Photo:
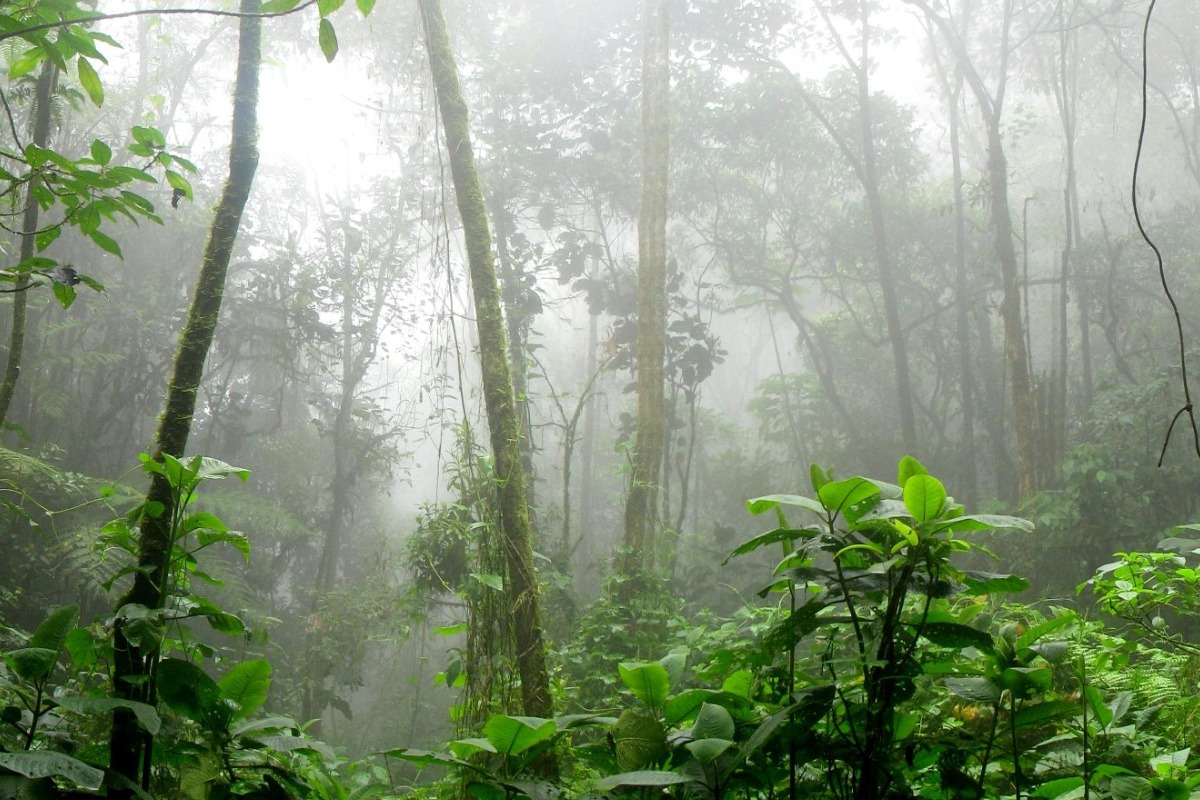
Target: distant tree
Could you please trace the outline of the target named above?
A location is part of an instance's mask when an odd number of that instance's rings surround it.
[[[669,157],[669,125],[668,106],[670,35],[669,4],[664,0],[645,0],[643,7],[643,31],[641,145],[642,185],[638,227],[637,347],[635,360],[637,375],[637,414],[632,467],[625,509],[624,548],[624,573],[634,576],[653,570],[661,468],[666,435],[664,384],[664,364],[666,348],[667,278],[666,233]]]

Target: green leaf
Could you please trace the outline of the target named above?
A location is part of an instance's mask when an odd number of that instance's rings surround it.
[[[251,471],[247,469],[233,466],[217,459],[206,457],[200,457],[193,459],[192,466],[198,480],[222,479],[234,475],[244,482],[248,481]]]
[[[708,738],[704,739],[696,739],[685,744],[686,749],[702,764],[706,765],[710,764],[733,745],[733,741],[717,738]]]
[[[498,752],[508,755],[515,755],[552,737],[558,730],[555,721],[541,718],[519,716],[493,715],[484,726],[483,733]]]
[[[942,483],[937,479],[926,474],[914,474],[904,483],[903,498],[904,504],[916,522],[926,522],[936,519],[942,511],[947,497],[946,491]]]
[[[377,0],[356,0],[357,8],[364,17],[368,16],[373,10]]]
[[[620,773],[606,777],[597,783],[597,788],[604,790],[627,787],[663,787],[690,782],[688,778],[677,772],[652,770],[638,770]]]
[[[144,730],[152,735],[157,733],[161,726],[161,720],[154,707],[144,703],[116,698],[106,697],[69,696],[55,699],[58,707],[86,716],[91,716],[120,709],[124,709],[132,712]]]
[[[942,521],[938,526],[939,530],[950,530],[955,532],[991,530],[996,529],[1016,529],[1025,532],[1031,532],[1035,529],[1033,523],[1021,518],[1003,515],[989,515],[978,514],[960,516]]]
[[[692,735],[694,739],[714,739],[733,740],[735,733],[735,723],[729,712],[723,707],[709,703],[704,703],[693,726]]]
[[[158,667],[158,691],[160,699],[171,709],[208,728],[209,716],[222,701],[222,691],[216,682],[195,664],[179,659],[170,658],[162,660]]]
[[[818,502],[811,498],[799,495],[775,494],[749,500],[746,504],[748,511],[755,516],[760,515],[781,505],[788,505],[803,508],[821,516],[826,514],[825,508]]]
[[[1051,780],[1041,784],[1031,796],[1048,800],[1052,800],[1081,788],[1084,784],[1084,778],[1077,776]]]
[[[1062,700],[1053,700],[1040,703],[1026,705],[1020,708],[1015,714],[1012,722],[1013,726],[1018,728],[1037,725],[1053,720],[1076,717],[1082,712],[1078,703]]]
[[[47,247],[57,239],[61,233],[62,229],[61,225],[57,224],[38,232],[35,237],[35,241],[38,252],[44,251]]]
[[[136,142],[151,150],[161,150],[165,148],[166,142],[164,135],[160,131],[155,128],[146,126],[133,126],[131,129],[131,134]]]
[[[633,709],[625,709],[613,727],[612,734],[618,767],[623,770],[635,770],[661,761],[667,754],[666,730],[659,721],[645,712]]]
[[[236,704],[237,708],[233,715],[234,720],[243,719],[257,710],[265,703],[271,683],[271,666],[265,659],[255,659],[240,663],[227,672],[218,683],[222,697]]]
[[[28,682],[41,681],[49,675],[57,662],[58,651],[42,648],[22,648],[5,653],[4,657],[11,670],[21,679]]]
[[[325,17],[341,8],[344,4],[345,0],[318,0],[318,8],[320,16]]]
[[[846,480],[827,483],[820,489],[819,496],[824,508],[835,514],[839,514],[854,506],[880,494],[880,487],[873,482],[863,477],[854,477]]]
[[[90,154],[93,160],[100,166],[106,166],[110,163],[112,156],[112,150],[106,143],[99,139],[94,139],[90,146]]]
[[[967,677],[963,678],[947,678],[944,682],[945,688],[954,695],[973,702],[992,704],[999,700],[1002,693],[1000,688],[991,681],[981,677]]]
[[[76,298],[76,290],[70,285],[57,282],[52,282],[52,291],[62,308],[69,308],[73,303]]]
[[[94,639],[90,631],[82,628],[75,628],[68,635],[65,642],[65,647],[70,657],[73,668],[78,672],[87,671],[98,665],[100,656]]]
[[[805,529],[778,528],[754,537],[735,548],[721,563],[724,565],[734,558],[754,551],[762,547],[778,543],[790,544],[799,539],[807,539],[820,532],[816,529]],[[758,501],[749,501],[753,503]]]
[[[670,678],[665,666],[656,662],[647,663],[622,663],[618,665],[619,674],[626,687],[649,708],[656,710],[662,707],[670,691]]]
[[[267,0],[260,7],[260,14],[279,14],[288,12],[292,10],[299,4],[300,0]]]
[[[487,587],[497,591],[503,591],[503,580],[500,575],[492,574],[470,573],[470,577]]]
[[[123,258],[123,256],[119,243],[112,238],[98,230],[93,230],[86,235],[99,247],[103,250],[109,253]]]
[[[52,777],[60,777],[86,790],[99,791],[104,779],[104,772],[64,753],[45,751],[27,751],[11,753],[5,752],[0,753],[0,766],[24,776],[33,779]]]
[[[919,461],[911,456],[905,455],[900,460],[898,464],[898,474],[897,483],[901,486],[905,486],[908,480],[912,477],[918,475],[928,475],[927,471]]]
[[[1113,800],[1150,800],[1154,795],[1154,788],[1150,781],[1140,776],[1134,775],[1119,775],[1112,778],[1109,785],[1110,793]]]
[[[98,107],[102,107],[104,100],[104,91],[99,76],[88,60],[81,56],[77,62],[77,70],[80,83],[94,105]]]
[[[937,645],[961,650],[969,647],[973,647],[983,652],[988,653],[994,652],[994,642],[990,634],[967,625],[951,622],[928,622],[920,628],[920,635]]]
[[[30,648],[43,648],[54,651],[56,655],[64,647],[68,635],[75,625],[79,617],[79,607],[75,605],[68,605],[53,609],[36,629],[29,642]]]
[[[335,31],[332,24],[328,19],[323,17],[319,22],[318,39],[320,48],[325,57],[328,62],[332,62],[336,56],[338,49],[338,44]]]
[[[974,594],[1016,593],[1028,589],[1030,584],[1026,579],[1015,575],[994,573],[978,571],[965,571],[963,577],[963,584]]]

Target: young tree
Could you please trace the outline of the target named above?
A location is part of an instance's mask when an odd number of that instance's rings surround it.
[[[637,373],[637,416],[632,469],[625,510],[624,548],[624,573],[635,576],[654,567],[655,532],[658,520],[658,490],[666,433],[664,386],[664,364],[666,345],[666,220],[669,153],[669,121],[668,110],[670,29],[667,0],[645,0],[643,7],[644,42],[643,47],[641,129],[642,186],[638,227],[639,257],[636,369]]]
[[[434,87],[443,124],[458,208],[463,222],[470,279],[475,306],[485,404],[498,483],[501,533],[507,569],[504,585],[513,618],[518,670],[521,681],[522,707],[525,715],[543,717],[552,711],[545,657],[539,592],[532,551],[533,532],[526,494],[526,481],[519,450],[520,426],[514,397],[499,290],[485,203],[470,139],[468,112],[463,96],[441,6],[440,0],[420,0],[419,4]]]
[[[228,177],[213,220],[192,302],[176,351],[167,397],[155,441],[155,456],[170,455],[181,458],[186,448],[205,362],[216,330],[231,253],[258,164],[257,115],[262,20],[256,15],[260,0],[240,0],[241,17],[237,69],[233,95],[232,133]],[[140,521],[138,567],[131,587],[118,602],[118,610],[134,605],[155,611],[163,607],[172,546],[173,489],[164,475],[153,474],[145,508],[160,507],[159,514],[144,513]],[[118,698],[154,703],[153,671],[159,656],[158,650],[132,642],[119,615],[114,634],[113,687]],[[151,742],[142,735],[131,712],[115,712],[110,745],[110,763],[113,771],[148,789],[150,775],[143,762],[149,755]]]

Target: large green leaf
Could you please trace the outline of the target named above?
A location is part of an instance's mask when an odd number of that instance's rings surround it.
[[[37,628],[30,639],[29,646],[33,648],[42,648],[54,651],[56,654],[61,651],[65,644],[68,635],[78,621],[79,609],[77,605],[68,605],[54,609]]]
[[[685,744],[686,748],[699,763],[709,765],[733,745],[732,741],[720,738],[706,738],[704,739],[696,739]]]
[[[98,791],[103,783],[104,775],[103,771],[63,753],[47,751],[26,751],[24,752],[0,753],[0,766],[29,778],[60,777],[82,788],[92,791]]]
[[[1002,529],[1016,529],[1025,532],[1033,532],[1034,524],[1028,520],[1012,516],[975,514],[959,516],[942,521],[938,526],[938,530],[951,530],[957,532]]]
[[[924,466],[916,459],[909,455],[905,455],[899,460],[897,474],[898,472],[897,483],[901,486],[905,486],[908,480],[915,475],[924,475],[928,474]]]
[[[653,770],[638,770],[625,772],[606,777],[596,784],[599,789],[605,790],[628,787],[663,787],[685,783],[690,780],[678,772]]]
[[[965,571],[963,577],[963,583],[973,594],[1015,593],[1028,589],[1030,585],[1026,579],[1015,575],[977,571]]]
[[[746,502],[747,509],[751,514],[760,515],[781,505],[796,506],[810,511],[821,516],[825,515],[826,511],[820,502],[805,496],[785,494],[775,494],[752,499]]]
[[[705,702],[701,707],[692,730],[693,739],[716,739],[733,740],[735,732],[735,723],[728,710],[718,705]]]
[[[923,637],[940,646],[961,649],[973,647],[983,652],[994,652],[994,643],[990,634],[967,625],[953,622],[928,622],[920,628],[920,632]]]
[[[557,724],[552,720],[532,717],[499,715],[493,715],[484,726],[483,733],[500,754],[514,755],[550,738],[557,732]]]
[[[1017,728],[1038,725],[1052,720],[1070,718],[1081,714],[1081,707],[1078,703],[1062,700],[1053,700],[1044,702],[1024,705],[1015,714],[1012,724]]]
[[[31,682],[43,680],[49,675],[57,662],[58,651],[42,648],[22,648],[4,654],[4,659],[15,674],[23,680]]]
[[[738,546],[722,561],[722,566],[734,558],[754,551],[762,547],[779,543],[787,544],[790,548],[791,543],[799,539],[812,537],[819,530],[803,528],[798,529],[788,528],[777,528],[771,531],[758,535]]]
[[[618,766],[623,770],[636,770],[662,760],[667,755],[666,730],[658,720],[644,712],[633,709],[625,709],[613,727],[612,733]]]
[[[54,700],[59,707],[83,715],[90,716],[119,709],[131,711],[143,728],[152,735],[157,733],[161,725],[161,720],[155,708],[145,703],[108,697],[67,696]]]
[[[619,674],[626,687],[649,708],[656,710],[662,707],[670,691],[670,677],[668,671],[662,664],[654,662],[644,663],[622,663],[618,665]]]
[[[228,671],[218,682],[222,697],[236,705],[236,709],[233,714],[233,720],[245,718],[257,710],[265,703],[271,683],[271,665],[264,659],[255,659],[238,664]]]
[[[947,678],[944,682],[946,689],[956,696],[975,702],[991,704],[999,700],[1002,694],[1001,688],[991,681],[981,677],[966,677],[962,678]]]
[[[170,658],[162,661],[158,666],[158,693],[160,698],[169,708],[209,728],[210,715],[222,701],[222,693],[218,684],[199,667],[189,662],[179,659]]]
[[[903,498],[904,504],[916,522],[926,522],[936,519],[941,513],[946,501],[947,493],[941,481],[927,474],[914,474],[904,483]]]
[[[847,509],[881,493],[879,486],[874,482],[862,477],[854,477],[849,479],[828,483],[821,487],[819,494],[822,506],[835,514],[843,513]]]

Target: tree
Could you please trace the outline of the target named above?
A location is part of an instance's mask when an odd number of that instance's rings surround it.
[[[229,173],[211,227],[192,303],[176,351],[165,407],[159,421],[154,457],[161,458],[165,454],[181,458],[186,448],[205,363],[217,326],[231,253],[256,170],[259,156],[256,130],[261,41],[261,19],[256,16],[260,0],[241,0],[240,9],[247,15],[240,20],[237,71],[234,87]],[[154,473],[140,521],[138,567],[131,587],[118,602],[118,611],[137,606],[152,612],[163,608],[173,542],[170,524],[175,511],[172,486],[162,473]],[[156,647],[134,644],[119,617],[114,632],[113,689],[119,698],[154,703],[153,671],[159,655]],[[115,712],[109,758],[113,771],[148,789],[150,741],[139,732],[135,717],[128,711]]]
[[[1021,286],[1008,193],[1009,177],[1001,126],[1009,74],[1009,61],[1013,45],[1011,38],[1014,16],[1014,0],[1001,0],[999,51],[995,85],[989,88],[978,64],[967,50],[963,34],[954,26],[949,18],[940,14],[925,0],[904,0],[922,11],[942,35],[953,52],[955,60],[975,98],[986,131],[988,154],[987,172],[990,210],[996,256],[1000,266],[1002,289],[1001,315],[1005,334],[1005,358],[1011,389],[1016,445],[1019,498],[1029,498],[1037,488],[1036,451],[1037,422],[1022,311]]]
[[[546,666],[538,582],[533,562],[533,533],[526,492],[526,481],[519,450],[520,426],[512,383],[500,297],[485,203],[471,143],[467,108],[463,98],[440,0],[419,0],[428,56],[448,151],[457,204],[463,222],[470,279],[475,305],[485,403],[499,492],[500,528],[507,569],[504,586],[512,616],[524,714],[531,716],[548,717],[552,707]]]
[[[670,35],[669,6],[666,0],[645,0],[643,7],[644,36],[642,69],[641,146],[642,186],[638,226],[637,417],[632,468],[625,509],[623,572],[632,577],[653,570],[660,473],[666,434],[664,383],[664,365],[666,346],[666,232],[669,131],[668,103]]]

